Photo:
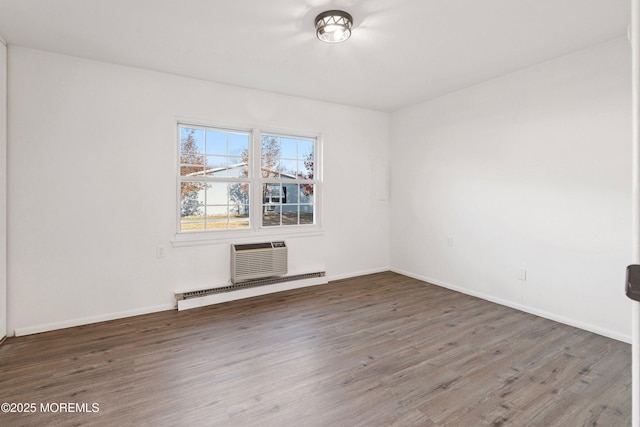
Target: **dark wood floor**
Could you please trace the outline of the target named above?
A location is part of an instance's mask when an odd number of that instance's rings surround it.
[[[631,424],[630,371],[631,350],[629,345],[389,272],[336,282],[326,285],[180,312],[170,311],[18,338],[9,338],[0,348],[0,402],[36,404],[35,414],[0,413],[0,426],[66,425],[319,426],[623,426]],[[96,413],[43,413],[43,409],[58,410],[68,401],[81,410],[100,410]]]

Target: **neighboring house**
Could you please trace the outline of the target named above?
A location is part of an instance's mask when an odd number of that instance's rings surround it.
[[[262,201],[264,215],[296,213],[313,215],[313,191],[308,191],[308,186],[296,182],[296,175],[288,173],[279,173],[275,171],[269,171],[269,175],[284,180],[291,180],[291,183],[264,183]],[[246,189],[242,183],[212,182],[207,184],[206,188],[197,191],[197,197],[192,198],[199,208],[206,206],[206,216],[227,215],[227,206],[231,210],[230,215],[248,215],[249,204]],[[203,175],[210,177],[229,178],[246,178],[247,164],[243,162],[236,164],[222,167],[206,168]],[[201,175],[202,171],[190,175],[195,176]]]

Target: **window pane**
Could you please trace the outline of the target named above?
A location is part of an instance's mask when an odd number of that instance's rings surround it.
[[[280,207],[272,205],[268,206],[266,204],[263,208],[263,221],[262,219],[263,226],[280,226]]]
[[[302,225],[314,224],[314,206],[312,205],[300,205],[300,222],[298,222]]]
[[[249,205],[236,205],[232,206],[232,216],[236,218],[242,219],[243,218],[249,218]]]
[[[227,133],[225,132],[214,130],[206,130],[206,154],[227,155]]]
[[[229,196],[230,200],[229,213],[229,228],[247,228],[250,226],[249,217],[249,186],[245,183],[235,183],[229,185]]]
[[[298,158],[304,159],[310,156],[313,156],[314,150],[314,140],[298,140]]]
[[[197,168],[205,165],[204,149],[204,144],[203,131],[189,128],[180,128],[180,133],[181,137],[180,142],[180,164],[185,166],[190,165],[195,169],[181,168],[181,175],[192,175],[203,170]]]
[[[228,184],[225,182],[209,182],[204,189],[205,191],[205,201],[206,205],[222,205],[226,206],[228,203]]]
[[[226,177],[228,173],[227,161],[227,157],[217,156],[206,156],[206,169],[205,173],[207,176],[220,177]]]
[[[249,219],[249,205],[236,205],[231,207],[230,212],[229,228],[249,228],[250,224]]]
[[[231,156],[228,158],[228,162],[229,166],[248,165],[248,157],[238,156]]]
[[[279,162],[281,150],[281,145],[279,137],[265,135],[262,136],[261,161],[263,177],[267,178],[270,177],[277,177],[280,168]]]
[[[198,221],[198,224],[192,229],[204,229],[208,230],[234,228],[247,228],[250,226],[249,217],[249,183],[231,182],[232,183],[221,182],[210,182],[203,184],[207,186],[198,191],[199,207],[198,215],[189,217],[190,222]]]
[[[204,154],[204,131],[201,129],[197,129],[186,127],[180,127],[180,135],[181,145],[187,143],[193,146],[193,149],[198,151],[200,153]]]
[[[314,160],[313,155],[305,157],[299,161],[299,169],[303,175],[303,179],[314,179],[314,170],[315,164]]]
[[[279,172],[281,168],[279,161],[274,164],[273,168],[268,168],[263,166],[261,170],[262,176],[262,178],[280,178],[280,174]]]
[[[228,215],[228,206],[224,205],[208,205],[204,208],[206,208],[206,220],[213,220],[221,218],[226,218]]]
[[[282,160],[280,163],[280,170],[282,173],[282,178],[287,179],[295,179],[297,172],[297,161],[293,160]]]
[[[250,198],[249,191],[249,183],[230,183],[228,192],[231,205],[240,206],[249,205]],[[248,207],[245,211],[248,212]]]
[[[285,138],[281,138],[281,149],[280,158],[295,159],[297,158],[297,142],[295,139]]]
[[[305,166],[305,162],[303,161],[297,161],[297,171],[296,178],[299,179],[311,179],[313,178],[309,178],[308,173]]]
[[[244,157],[248,157],[249,147],[249,135],[247,134],[230,133],[228,140],[228,155]]]
[[[197,182],[181,182],[181,217],[189,217],[202,214],[202,207],[204,204],[204,198],[202,197],[202,191],[204,188],[205,184]]]
[[[194,182],[183,182],[181,185],[181,196],[180,217],[181,215],[180,227],[181,231],[185,231],[200,230],[204,229],[204,199],[202,196],[203,190],[202,183]]]
[[[231,163],[227,171],[227,176],[231,178],[249,178],[249,171],[247,163]],[[228,160],[233,161],[236,159],[231,158]]]
[[[281,184],[264,184],[263,189],[263,204],[281,204]]]
[[[284,183],[281,190],[282,191],[281,204],[296,204],[298,201],[298,184],[290,184]]]
[[[299,198],[299,202],[302,203],[313,203],[314,199],[314,185],[312,184],[301,184],[300,187]]]
[[[298,205],[287,205],[282,207],[282,225],[298,225],[298,209],[299,209]]]
[[[227,228],[228,212],[228,206],[212,205],[206,205],[206,220],[208,229],[215,228]]]

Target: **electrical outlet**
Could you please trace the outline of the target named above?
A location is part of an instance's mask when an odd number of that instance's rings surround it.
[[[453,236],[448,236],[447,239],[447,246],[449,247],[453,247],[454,245],[454,241]]]
[[[520,268],[518,274],[518,280],[525,281],[526,281],[526,277],[527,273],[526,269],[522,268]]]
[[[157,258],[164,258],[166,257],[167,247],[164,245],[158,245],[156,249],[156,254]]]

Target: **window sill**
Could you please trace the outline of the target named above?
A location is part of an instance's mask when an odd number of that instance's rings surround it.
[[[319,226],[309,226],[302,229],[299,227],[293,227],[289,228],[285,227],[276,229],[240,230],[219,231],[186,233],[177,233],[171,241],[172,247],[184,247],[204,245],[210,245],[236,243],[254,242],[258,240],[265,240],[291,238],[299,238],[323,236],[325,231]]]

